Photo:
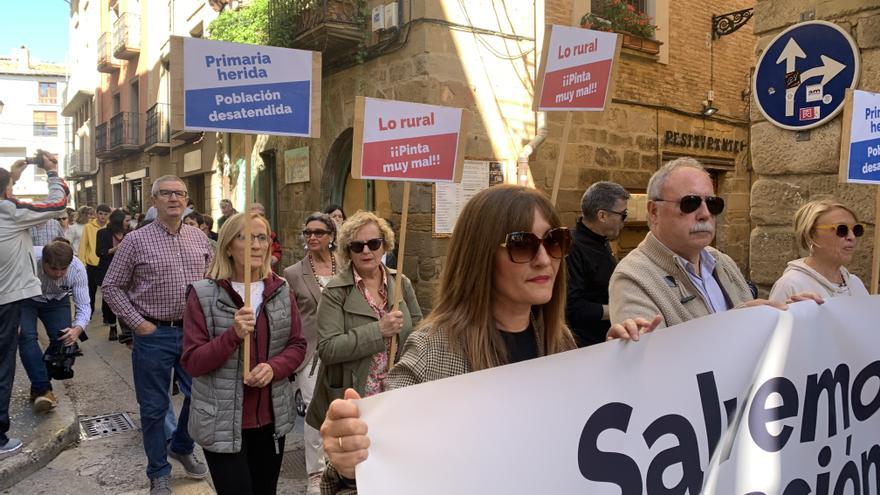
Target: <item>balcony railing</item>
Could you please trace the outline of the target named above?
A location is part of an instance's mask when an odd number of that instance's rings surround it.
[[[279,43],[290,47],[316,50],[332,55],[336,52],[349,50],[357,46],[363,40],[365,25],[365,17],[359,10],[359,0],[269,0],[269,14],[270,31],[280,38]]]
[[[111,34],[108,32],[104,32],[99,38],[97,48],[97,70],[100,72],[110,73],[116,71],[119,67],[118,59],[113,56],[111,48]]]
[[[114,22],[113,35],[113,53],[116,57],[124,59],[129,59],[139,54],[140,50],[140,18],[138,14],[128,12],[123,14]]]
[[[139,145],[138,114],[133,112],[120,112],[113,116],[110,121],[109,144],[110,150],[138,149]]]
[[[38,104],[55,105],[57,102],[57,97],[53,95],[54,96],[39,96],[38,99]]]
[[[95,127],[95,153],[97,157],[103,158],[109,150],[108,141],[108,123],[104,122]]]
[[[158,154],[167,154],[170,150],[170,105],[163,103],[157,103],[147,110],[146,121],[145,151]]]
[[[68,176],[77,176],[88,175],[91,170],[91,155],[85,150],[75,150],[67,155],[67,172]]]

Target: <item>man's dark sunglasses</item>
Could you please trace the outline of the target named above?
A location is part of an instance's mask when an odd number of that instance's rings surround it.
[[[348,246],[348,248],[351,252],[358,253],[362,253],[365,246],[369,248],[371,252],[379,249],[384,243],[384,238],[374,238],[366,241],[351,241]]]
[[[626,209],[620,212],[608,209],[603,209],[601,210],[610,213],[615,214],[620,216],[622,222],[625,222],[628,217],[628,210]]]
[[[704,197],[696,195],[685,195],[679,201],[658,199],[652,200],[658,202],[663,202],[678,203],[682,213],[687,214],[691,213],[699,209],[704,200],[708,210],[712,215],[718,215],[722,213],[725,205],[723,198],[716,196],[708,196]]]
[[[501,246],[507,248],[510,260],[515,263],[527,263],[532,261],[539,251],[539,247],[543,244],[549,256],[556,259],[561,259],[567,254],[571,245],[571,235],[567,228],[561,227],[548,230],[542,238],[530,232],[515,232],[507,234],[505,241]]]

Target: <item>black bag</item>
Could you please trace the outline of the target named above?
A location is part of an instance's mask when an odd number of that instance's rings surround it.
[[[43,360],[50,378],[56,380],[65,380],[74,377],[73,365],[77,356],[82,356],[82,352],[76,343],[71,346],[51,346],[46,351],[43,357]]]

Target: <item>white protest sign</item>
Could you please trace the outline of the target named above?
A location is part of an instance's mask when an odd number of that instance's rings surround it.
[[[841,179],[846,182],[857,183],[880,184],[880,93],[874,93],[858,90],[848,90],[845,104],[841,142]]]
[[[194,38],[183,38],[184,127],[189,131],[221,131],[309,137],[317,137],[319,130],[321,53],[267,46],[234,43]]]
[[[545,40],[541,63],[541,68],[534,106],[539,111],[567,110],[586,111],[600,111],[604,109],[609,91],[614,59],[618,49],[618,34],[553,24]]]
[[[736,494],[877,493],[880,473],[880,334],[877,330],[879,297],[839,297],[819,306],[812,302],[796,303],[786,313],[767,307],[734,310],[655,332],[637,343],[613,342],[534,360],[391,391],[360,401],[360,408],[371,439],[369,458],[357,468],[357,482],[360,495],[435,494],[596,494],[689,493]]]
[[[434,105],[358,97],[356,103],[352,169],[353,178],[433,182],[460,182],[463,155],[464,138],[467,128],[469,114],[461,109]]]

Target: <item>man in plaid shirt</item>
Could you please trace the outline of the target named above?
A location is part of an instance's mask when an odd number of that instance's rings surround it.
[[[132,363],[136,394],[139,405],[145,452],[148,458],[147,475],[151,483],[151,495],[170,494],[171,467],[167,458],[164,418],[171,404],[168,390],[174,373],[185,398],[170,446],[170,456],[180,462],[189,476],[199,478],[207,477],[207,467],[193,455],[194,444],[187,427],[190,403],[191,378],[180,365],[182,349],[182,320],[185,307],[185,292],[189,284],[203,278],[212,256],[212,250],[204,233],[200,229],[181,223],[188,195],[186,187],[177,176],[162,176],[153,183],[151,194],[158,215],[154,222],[127,235],[120,244],[103,282],[102,293],[119,318],[134,331]]]

